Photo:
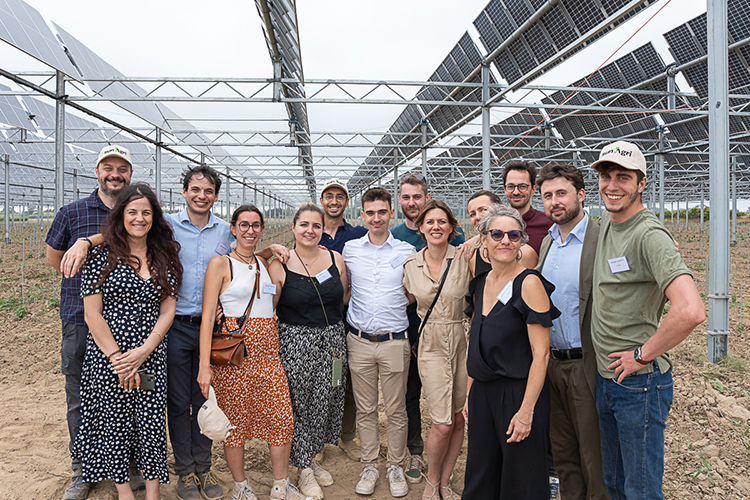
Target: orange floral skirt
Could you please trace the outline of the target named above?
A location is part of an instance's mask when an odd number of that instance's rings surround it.
[[[252,438],[261,439],[274,446],[281,446],[292,441],[294,423],[287,378],[280,361],[277,324],[273,318],[249,318],[244,335],[249,355],[240,367],[230,366],[213,366],[213,382],[218,404],[236,429],[224,442],[225,446],[236,447],[244,446],[245,441]]]

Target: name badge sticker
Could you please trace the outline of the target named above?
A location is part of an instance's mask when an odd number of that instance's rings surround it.
[[[216,248],[215,251],[218,255],[226,255],[230,252],[230,248],[226,245],[222,243],[219,243]]]
[[[624,272],[631,270],[630,269],[628,262],[625,255],[607,260],[609,266],[612,274],[616,274]]]
[[[276,293],[276,284],[272,283],[263,283],[263,292],[264,294],[268,294],[275,295]]]
[[[390,264],[393,269],[395,269],[402,266],[406,258],[402,255],[398,255],[396,256],[390,260]]]
[[[316,280],[321,284],[323,283],[332,277],[331,273],[326,269],[315,275]]]
[[[497,299],[505,305],[509,301],[512,296],[512,291],[513,279],[506,284],[506,285],[501,292],[497,295]]]

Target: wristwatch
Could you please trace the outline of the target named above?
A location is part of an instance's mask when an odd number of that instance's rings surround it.
[[[642,347],[639,347],[635,349],[633,354],[634,356],[635,361],[639,363],[639,364],[646,365],[650,363],[650,361],[647,361],[643,359],[641,355],[641,351]]]

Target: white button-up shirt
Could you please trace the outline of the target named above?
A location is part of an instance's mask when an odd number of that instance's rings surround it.
[[[348,269],[351,292],[347,320],[351,326],[365,333],[374,334],[405,331],[409,325],[406,309],[408,302],[403,285],[404,270],[403,266],[405,259],[416,251],[412,245],[396,239],[389,233],[388,238],[383,245],[377,246],[371,243],[368,235],[346,242],[342,255]]]

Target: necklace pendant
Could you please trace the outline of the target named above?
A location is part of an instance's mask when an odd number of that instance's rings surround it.
[[[248,268],[250,271],[254,270],[254,264],[250,263],[252,264],[248,264]]]

